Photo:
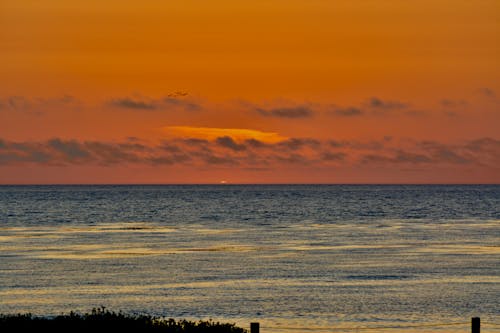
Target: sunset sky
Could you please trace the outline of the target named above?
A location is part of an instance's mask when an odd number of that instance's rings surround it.
[[[188,0],[178,1],[152,0],[132,1],[0,0],[0,184],[49,183],[281,183],[500,183],[500,1],[422,0],[417,1],[399,0]]]

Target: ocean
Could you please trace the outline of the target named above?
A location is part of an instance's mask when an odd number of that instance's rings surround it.
[[[176,318],[205,319],[235,323],[247,329],[250,322],[260,322],[262,332],[470,332],[470,317],[480,316],[484,332],[500,331],[500,185],[119,185],[95,185],[55,186],[0,186],[0,313],[26,312],[47,316],[74,311],[86,312],[102,305],[111,310]]]

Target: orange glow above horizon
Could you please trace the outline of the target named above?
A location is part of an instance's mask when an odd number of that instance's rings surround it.
[[[67,1],[3,0],[0,7],[0,183],[156,182],[160,183],[237,182],[465,182],[500,183],[500,137],[498,133],[500,97],[500,2],[491,0],[472,1],[322,0],[215,1],[189,0],[178,2],[153,0]],[[200,146],[189,139],[207,140]]]

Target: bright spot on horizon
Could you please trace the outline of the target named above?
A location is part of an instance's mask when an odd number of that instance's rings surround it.
[[[176,137],[196,138],[208,140],[214,140],[220,137],[228,136],[238,141],[245,141],[243,140],[253,139],[268,143],[276,143],[288,139],[288,137],[279,134],[275,132],[264,132],[259,130],[235,128],[221,128],[203,127],[181,126],[168,126],[163,128],[166,134]]]
[[[222,180],[221,179],[220,184],[227,184],[227,181],[226,180]]]

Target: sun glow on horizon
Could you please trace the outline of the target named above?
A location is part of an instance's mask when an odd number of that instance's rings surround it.
[[[227,136],[239,141],[253,139],[268,143],[274,143],[286,140],[288,138],[275,132],[267,132],[251,129],[229,128],[194,127],[188,126],[170,126],[162,128],[168,135],[174,137],[195,138],[199,139],[212,140],[222,137]]]

